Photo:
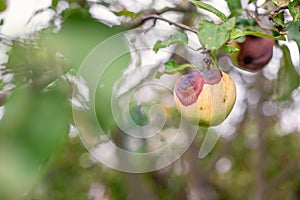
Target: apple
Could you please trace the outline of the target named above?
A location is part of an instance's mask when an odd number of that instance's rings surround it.
[[[210,126],[214,126],[219,124],[223,122],[230,113],[235,103],[236,99],[236,88],[234,82],[229,75],[217,69],[211,69],[201,72],[195,71],[189,74],[184,75],[179,78],[176,83],[173,93],[175,103],[178,111],[193,125],[197,125],[206,127]]]
[[[246,37],[245,41],[241,42],[242,43],[235,42],[230,45],[240,49],[240,51],[230,54],[231,60],[234,65],[242,69],[253,72],[263,68],[271,59],[273,55],[273,50],[274,42],[272,39],[260,37],[252,36],[246,36]]]

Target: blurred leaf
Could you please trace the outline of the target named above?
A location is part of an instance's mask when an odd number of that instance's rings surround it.
[[[156,77],[157,78],[159,79],[162,75],[167,74],[171,75],[181,71],[187,68],[191,68],[195,67],[195,66],[191,64],[187,64],[179,65],[174,61],[172,60],[167,61],[164,65],[165,65],[164,71],[162,72],[157,72]]]
[[[52,37],[47,41],[49,45],[53,45],[64,55],[68,62],[68,63],[75,71],[79,69],[84,60],[92,51],[96,47],[101,44],[105,40],[127,29],[123,27],[110,27],[94,19],[90,14],[88,8],[73,8],[65,11],[62,15],[64,21],[63,22],[61,30],[56,34],[52,34]],[[101,77],[99,77],[99,86],[97,89],[96,99],[99,99],[96,102],[97,117],[101,126],[105,132],[114,131],[116,125],[112,113],[111,105],[112,89],[114,85],[121,77],[124,69],[128,66],[130,60],[130,56],[129,54],[121,56],[116,59],[108,66],[103,66],[101,60],[97,60],[92,64],[104,71]],[[101,52],[98,58],[103,59],[109,58],[117,49],[124,46],[124,44],[117,43],[113,43]]]
[[[214,7],[210,5],[200,1],[194,0],[190,0],[190,2],[194,3],[196,6],[200,8],[210,12],[214,14],[218,17],[223,21],[225,22],[229,20],[226,16],[225,14],[224,14],[220,11]]]
[[[87,3],[87,0],[68,0],[68,3],[71,4],[77,4],[81,7],[85,7]]]
[[[290,98],[292,93],[300,84],[300,78],[293,65],[290,52],[287,46],[283,45],[281,48],[283,52],[283,56],[280,70],[278,76],[277,90],[274,99],[277,101],[282,101],[286,100]]]
[[[245,36],[245,31],[244,31],[240,29],[235,28],[231,30],[230,33],[230,41],[231,41],[240,37]]]
[[[38,39],[40,40],[36,40],[34,44],[31,40],[25,42],[16,40],[14,41],[10,51],[8,53],[9,57],[8,61],[4,70],[7,73],[13,73],[14,77],[13,83],[18,86],[30,83],[36,87],[42,88],[54,81],[61,75],[65,72],[66,68],[66,63],[63,57],[61,57],[53,46],[44,46],[41,38]]]
[[[239,18],[239,16],[236,20],[236,27],[246,28],[249,27],[256,27],[257,23],[255,19],[253,18],[246,19],[242,18]]]
[[[201,43],[207,50],[217,50],[224,45],[229,38],[230,34],[230,31],[234,28],[235,24],[235,18],[231,18],[230,20],[221,24],[216,24],[212,22],[205,20],[200,21],[198,32],[198,36]]]
[[[6,10],[7,7],[6,0],[0,0],[0,12],[1,12],[5,10]]]
[[[122,78],[123,72],[128,66],[130,62],[130,54],[125,55],[121,56],[116,59],[108,66],[104,66],[98,65],[103,68],[104,72],[99,79],[99,83],[97,88],[96,99],[96,106],[97,116],[102,129],[106,133],[110,132],[111,133],[115,132],[116,124],[112,111],[111,103],[112,95],[113,88],[117,82]],[[107,54],[115,50],[115,48],[121,48],[120,46],[126,44],[112,44],[110,48],[111,49],[107,49]]]
[[[290,0],[271,0],[278,6],[285,6],[289,4]]]
[[[68,60],[72,68],[78,69],[86,56],[90,53],[90,51],[100,43],[109,37],[119,33],[126,29],[122,27],[109,27],[98,21],[92,18],[90,14],[88,9],[84,8],[74,8],[64,11],[63,16],[64,22],[63,20],[62,29],[58,33],[53,35],[52,39],[47,42],[51,45],[55,45],[63,54]]]
[[[56,9],[56,8],[58,4],[59,0],[52,0],[52,8]]]
[[[285,37],[280,35],[277,37],[275,37],[269,34],[263,32],[255,31],[246,31],[239,29],[235,28],[231,30],[230,35],[230,42],[231,42],[236,39],[247,35],[257,36],[258,37],[269,38],[275,40],[285,40]]]
[[[236,13],[238,11],[242,10],[242,8],[241,1],[239,0],[226,0],[227,2],[227,4],[231,12],[232,13]]]
[[[288,26],[287,31],[288,40],[293,40],[297,43],[299,51],[300,51],[300,36],[299,38],[300,30],[300,21],[296,22],[294,22],[290,25]]]
[[[22,195],[30,190],[35,184],[41,174],[42,167],[46,166],[47,162],[52,155],[57,152],[64,141],[68,133],[68,120],[67,99],[61,90],[53,90],[46,93],[41,93],[32,90],[27,87],[23,87],[15,90],[6,105],[6,110],[3,118],[0,122],[0,182],[2,186],[0,189],[0,197],[6,197],[3,199],[17,199]]]
[[[136,17],[136,13],[129,11],[125,9],[126,10],[123,10],[118,12],[114,12],[115,15],[118,16],[126,16],[132,18],[132,19]]]
[[[291,15],[292,16],[294,21],[296,21],[300,20],[300,0],[294,0],[294,1],[289,3],[288,5],[289,11]]]
[[[249,31],[245,31],[245,35],[250,35],[260,37],[267,38],[275,40],[281,40],[285,41],[286,40],[284,36],[281,36],[275,37],[269,34],[263,32]]]
[[[148,119],[147,115],[145,113],[144,109],[142,105],[137,105],[136,102],[130,105],[130,110],[129,108],[130,115],[133,121],[139,126],[144,126],[149,122]]]
[[[157,53],[159,49],[167,47],[173,44],[187,44],[188,42],[188,35],[187,37],[186,33],[182,32],[178,32],[168,37],[168,39],[164,41],[158,40],[160,41],[157,41],[153,48],[153,52],[154,51]]]

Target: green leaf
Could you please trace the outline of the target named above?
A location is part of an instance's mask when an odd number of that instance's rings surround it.
[[[228,53],[238,52],[239,50],[240,49],[229,45],[223,45],[224,52],[225,51]]]
[[[244,31],[240,29],[235,28],[231,30],[230,33],[230,40],[234,40],[240,37],[245,36],[245,31]]]
[[[178,32],[168,37],[167,40],[163,41],[160,40],[156,42],[156,43],[153,48],[153,52],[154,50],[156,54],[157,53],[159,49],[168,47],[169,46],[173,44],[187,44],[188,42],[188,36],[183,32]]]
[[[300,77],[296,71],[293,65],[291,58],[291,54],[287,46],[283,46],[281,47],[283,54],[283,56],[280,70],[278,76],[277,89],[276,94],[273,98],[277,101],[282,101],[286,100],[290,98],[292,93],[300,84]]]
[[[0,0],[0,12],[1,12],[5,10],[6,10],[7,7],[6,0]]]
[[[198,36],[201,44],[207,49],[212,51],[217,50],[224,45],[229,38],[231,30],[234,28],[235,24],[235,18],[232,18],[228,20],[228,21],[221,24],[216,24],[212,22],[205,20],[200,21],[198,32]]]
[[[285,37],[283,36],[275,37],[269,34],[261,32],[251,31],[245,31],[245,35],[251,35],[259,37],[267,38],[275,40],[285,40]]]
[[[274,15],[273,20],[276,24],[283,26],[281,27],[285,27],[286,26],[285,21],[284,12],[282,12],[278,13],[275,17]]]
[[[136,17],[136,13],[129,11],[125,9],[126,10],[123,10],[118,12],[114,12],[115,15],[118,16],[126,16],[132,18],[132,19]]]
[[[157,78],[159,79],[162,75],[167,74],[171,75],[181,71],[187,68],[191,68],[195,67],[195,66],[191,64],[187,64],[179,65],[174,61],[172,60],[167,61],[164,65],[165,65],[165,68],[163,72],[157,72],[156,77]]]
[[[300,20],[300,0],[295,0],[292,2],[290,2],[288,6],[289,10],[290,13],[293,18],[294,21],[296,21]]]
[[[288,26],[287,31],[288,40],[293,40],[297,43],[299,51],[300,51],[300,39],[299,35],[300,31],[300,21],[296,22],[294,22],[290,25]]]
[[[229,20],[228,19],[225,14],[224,14],[220,11],[214,7],[210,5],[200,1],[194,0],[190,0],[190,2],[194,3],[196,6],[200,8],[210,12],[214,14],[218,17],[223,21],[225,22]]]
[[[274,37],[273,36],[266,33],[260,32],[249,31],[245,31],[245,35],[250,35],[260,37],[269,38],[270,39],[274,39]]]
[[[236,13],[236,11],[242,10],[242,8],[241,1],[239,0],[226,0],[229,8],[231,12],[232,13]]]

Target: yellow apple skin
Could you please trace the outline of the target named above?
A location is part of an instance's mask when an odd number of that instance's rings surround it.
[[[230,113],[235,103],[236,99],[236,88],[234,83],[230,76],[223,72],[221,72],[222,76],[221,80],[215,84],[210,84],[204,83],[201,91],[196,101],[189,105],[184,105],[180,99],[176,94],[174,89],[174,99],[176,106],[178,110],[192,125],[196,125],[205,127],[214,126],[218,125],[224,121]],[[179,79],[177,82],[181,80]]]

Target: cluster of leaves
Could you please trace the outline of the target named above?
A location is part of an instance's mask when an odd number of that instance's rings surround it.
[[[278,5],[277,9],[286,6],[290,11],[294,20],[285,26],[288,32],[283,34],[273,29],[272,31],[273,35],[267,33],[257,25],[256,21],[252,18],[246,19],[241,17],[242,6],[241,6],[240,1],[227,1],[230,10],[232,14],[228,17],[214,7],[206,3],[195,0],[189,0],[198,7],[214,14],[224,22],[218,23],[206,20],[200,20],[197,32],[198,37],[201,44],[210,54],[211,59],[215,62],[215,67],[218,67],[214,54],[218,53],[222,49],[229,54],[240,50],[239,49],[228,44],[238,41],[239,43],[248,35],[259,37],[269,38],[275,40],[286,40],[285,34],[288,39],[294,41],[298,44],[298,48],[300,49],[299,37],[299,29],[300,25],[298,17],[300,9],[299,6],[299,1],[289,2],[282,6],[282,2],[273,2]],[[279,74],[277,90],[274,99],[279,100],[286,100],[299,85],[299,76],[291,60],[291,54],[286,46],[281,46],[283,53],[281,68]],[[179,32],[173,35],[172,35],[164,41],[158,40],[153,49],[156,53],[161,48],[167,47],[173,44],[188,45],[188,36],[183,32]],[[189,68],[198,67],[190,64],[178,65],[173,61],[171,60],[165,63],[165,68],[163,72],[158,72],[156,77],[159,78],[164,74],[173,74]],[[285,81],[288,76],[289,82]]]

